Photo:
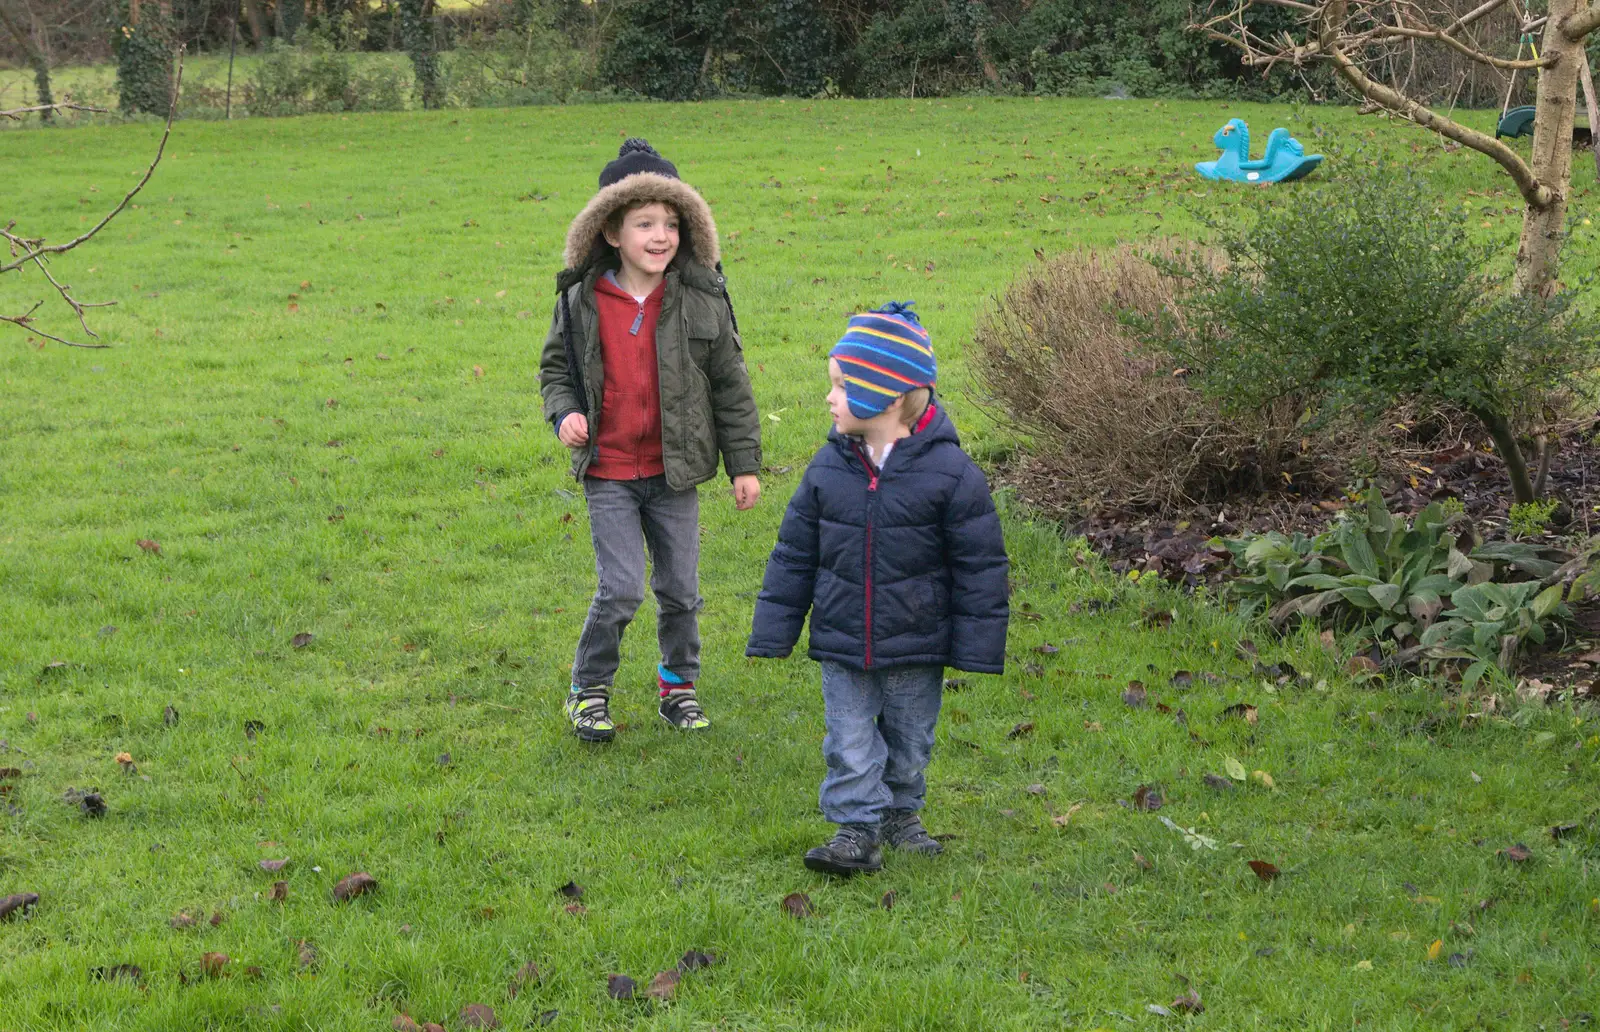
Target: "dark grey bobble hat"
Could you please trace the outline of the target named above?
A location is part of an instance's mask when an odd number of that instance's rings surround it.
[[[606,165],[599,176],[599,187],[603,189],[631,175],[639,173],[655,173],[675,179],[679,178],[676,167],[662,156],[643,138],[627,138],[622,145],[617,158]]]

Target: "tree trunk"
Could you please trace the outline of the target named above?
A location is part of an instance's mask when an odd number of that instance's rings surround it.
[[[1539,71],[1536,99],[1537,116],[1529,165],[1538,181],[1552,192],[1552,202],[1542,207],[1527,207],[1515,265],[1515,283],[1520,293],[1548,296],[1558,289],[1558,261],[1568,204],[1572,158],[1572,136],[1579,78],[1579,63],[1587,60],[1582,40],[1569,40],[1561,27],[1569,17],[1587,8],[1587,0],[1550,0],[1541,56],[1556,63]]]
[[[23,54],[34,71],[38,105],[54,105],[48,63],[43,54],[21,24],[12,17],[4,2],[0,0],[0,20],[16,40]],[[47,108],[39,113],[41,121],[47,124],[53,123],[53,112]]]
[[[253,49],[259,50],[265,39],[265,24],[258,0],[243,0],[243,12],[251,33]]]
[[[1515,503],[1535,502],[1536,496],[1524,458],[1513,431],[1504,415],[1498,412],[1486,410],[1479,410],[1474,413],[1485,425],[1507,469]]]

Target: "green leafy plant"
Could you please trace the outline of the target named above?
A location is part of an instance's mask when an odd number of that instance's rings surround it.
[[[1513,504],[1509,510],[1510,530],[1515,536],[1524,537],[1540,534],[1548,527],[1551,518],[1560,503],[1553,500],[1526,502]]]
[[[1463,671],[1462,683],[1470,688],[1493,666],[1509,673],[1515,656],[1525,641],[1544,642],[1546,634],[1542,623],[1550,618],[1570,615],[1562,599],[1564,588],[1558,583],[1541,589],[1539,581],[1526,581],[1512,584],[1482,583],[1460,588],[1450,595],[1453,608],[1443,613],[1441,619],[1423,632],[1420,642],[1431,658],[1471,660],[1471,664]]]
[[[1560,417],[1563,408],[1592,389],[1591,375],[1600,360],[1600,332],[1593,313],[1578,309],[1574,291],[1536,298],[1510,291],[1505,277],[1486,273],[1497,246],[1473,241],[1463,207],[1448,204],[1410,169],[1395,163],[1358,161],[1350,154],[1334,178],[1288,196],[1263,194],[1250,224],[1210,223],[1230,261],[1224,266],[1191,258],[1183,269],[1157,259],[1169,272],[1186,275],[1192,285],[1179,299],[1183,318],[1146,334],[1208,396],[1229,411],[1248,411],[1285,397],[1309,398],[1308,419],[1315,426],[1347,412],[1371,420],[1398,403],[1443,404],[1468,412],[1480,422],[1506,466],[1516,502],[1537,497],[1518,436]]]
[[[1536,592],[1540,580],[1556,571],[1557,563],[1543,556],[1535,545],[1517,542],[1479,543],[1463,513],[1433,502],[1408,522],[1389,513],[1375,487],[1368,492],[1364,506],[1351,512],[1328,530],[1311,539],[1300,533],[1287,537],[1277,532],[1218,542],[1232,554],[1237,575],[1233,590],[1253,605],[1266,605],[1270,622],[1279,627],[1297,616],[1342,625],[1381,640],[1387,636],[1406,646],[1428,645],[1439,639],[1428,636],[1443,613],[1447,597],[1460,611],[1459,590],[1489,584],[1512,570],[1536,579],[1528,582]],[[1534,622],[1549,617],[1547,609]]]

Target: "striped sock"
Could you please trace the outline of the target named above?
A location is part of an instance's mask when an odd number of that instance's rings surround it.
[[[658,678],[659,696],[664,698],[675,690],[694,690],[694,682],[683,679],[667,668],[661,663],[658,667]]]

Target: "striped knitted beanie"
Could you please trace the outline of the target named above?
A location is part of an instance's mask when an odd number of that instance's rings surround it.
[[[881,308],[851,317],[845,334],[828,354],[841,366],[849,409],[857,418],[868,419],[880,414],[899,396],[917,388],[933,386],[936,381],[936,362],[929,335],[911,309],[914,301],[888,303]]]

